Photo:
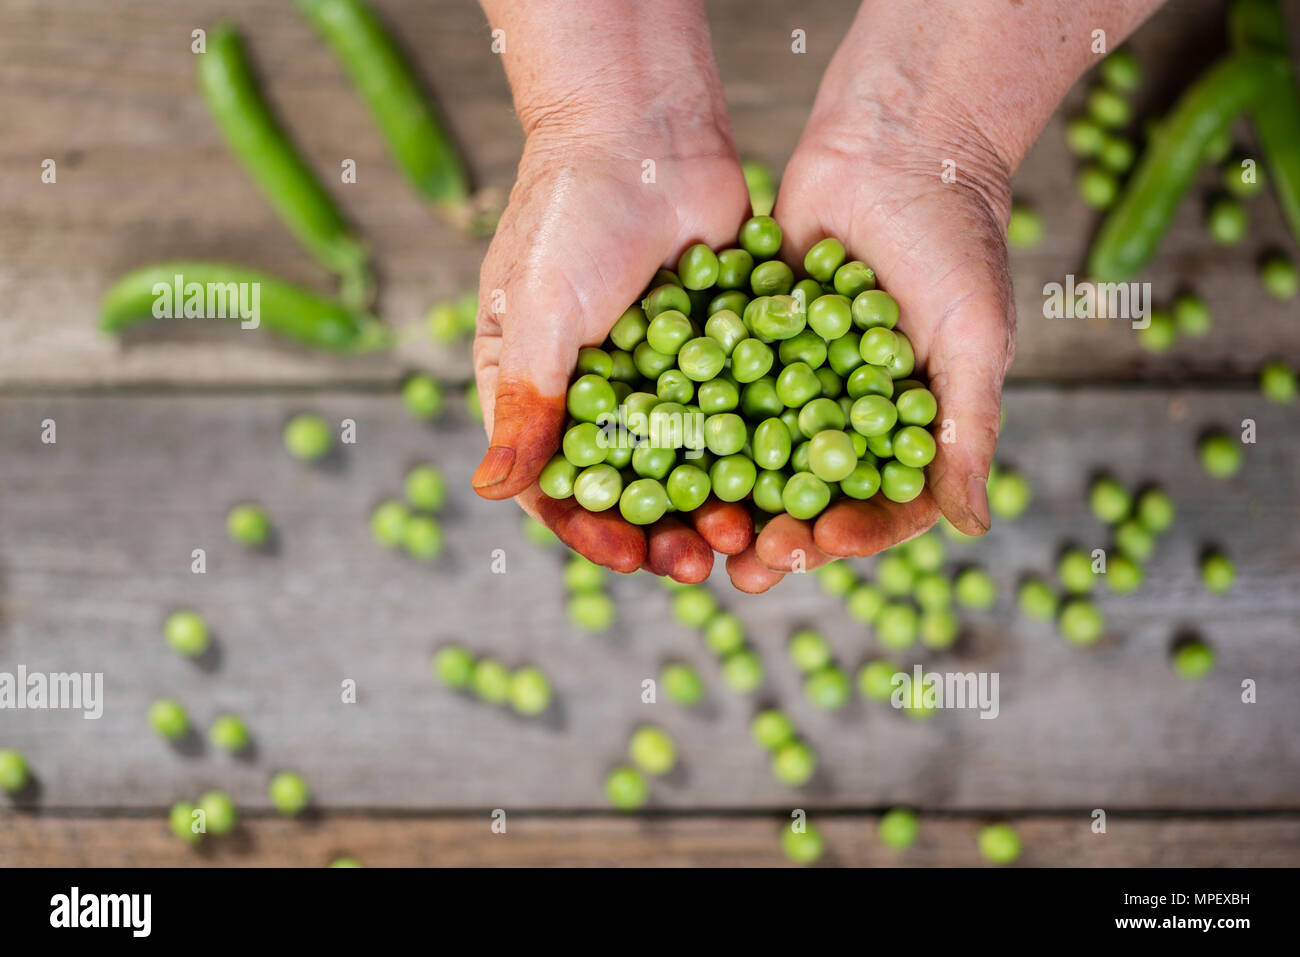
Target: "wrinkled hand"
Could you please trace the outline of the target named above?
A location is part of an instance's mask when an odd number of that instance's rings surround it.
[[[1001,386],[1014,349],[1014,312],[1004,239],[1010,192],[1006,167],[978,135],[965,135],[965,125],[932,118],[884,96],[880,106],[842,121],[810,124],[783,177],[774,214],[786,232],[782,257],[797,264],[811,245],[827,235],[842,239],[851,258],[861,259],[875,270],[880,286],[897,298],[901,312],[898,327],[914,344],[918,373],[927,377],[940,408],[934,424],[938,451],[927,472],[927,488],[909,504],[894,504],[879,493],[866,502],[841,498],[810,523],[782,514],[768,523],[751,548],[726,562],[733,583],[744,592],[764,592],[794,567],[812,569],[838,556],[867,556],[922,533],[943,514],[964,534],[981,535],[989,526],[986,484],[1000,423]],[[955,183],[941,179],[945,159],[955,162]]]
[[[597,563],[625,573],[641,568],[685,582],[701,582],[712,569],[714,550],[734,555],[752,544],[753,523],[744,506],[711,501],[689,516],[692,526],[671,515],[644,529],[622,520],[617,507],[601,513],[586,512],[572,499],[557,502],[544,495],[537,484],[538,473],[558,448],[566,418],[565,395],[580,346],[600,346],[618,317],[643,294],[646,281],[664,264],[673,264],[686,247],[700,241],[716,248],[732,244],[748,209],[748,195],[729,132],[706,122],[693,131],[670,130],[650,122],[644,130],[597,133],[541,127],[529,136],[511,197],[482,268],[474,362],[490,446],[472,481],[479,494],[492,499],[515,497],[524,510],[551,528],[565,543]],[[643,183],[643,160],[655,160],[655,183]]]

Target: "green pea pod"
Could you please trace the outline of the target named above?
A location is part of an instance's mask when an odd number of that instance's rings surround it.
[[[1271,184],[1293,235],[1300,242],[1300,90],[1294,70],[1287,68],[1264,97],[1260,97],[1250,110],[1269,169]],[[1242,53],[1270,54],[1287,61],[1291,55],[1286,43],[1287,33],[1285,20],[1278,0],[1234,0],[1229,12],[1229,26],[1235,48]]]
[[[206,52],[198,57],[198,80],[209,109],[227,144],[247,170],[293,235],[320,264],[341,277],[345,300],[359,304],[368,298],[369,282],[365,250],[344,219],[333,199],[298,153],[259,92],[239,34],[231,25],[220,25],[209,35]]]
[[[470,185],[467,171],[455,145],[393,39],[363,0],[297,0],[297,5],[338,57],[366,102],[391,153],[406,177],[421,194],[436,203],[457,225],[469,225]]]
[[[246,328],[262,327],[301,343],[338,352],[358,352],[382,347],[390,343],[391,333],[375,318],[259,271],[221,263],[182,261],[149,266],[125,275],[108,290],[101,303],[100,327],[111,334],[152,319],[217,319],[240,322]]]
[[[1179,203],[1204,163],[1207,148],[1243,110],[1257,103],[1286,71],[1276,57],[1237,54],[1221,60],[1185,91],[1142,156],[1117,205],[1107,215],[1089,253],[1087,267],[1090,278],[1097,281],[1117,281],[1129,277],[1148,261],[1168,228]]]

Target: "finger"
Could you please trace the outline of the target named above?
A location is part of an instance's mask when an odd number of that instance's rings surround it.
[[[696,530],[712,548],[725,555],[736,555],[748,547],[754,539],[753,519],[745,506],[740,503],[728,503],[711,496],[702,506],[689,514]]]
[[[646,558],[646,538],[641,529],[623,520],[616,511],[590,512],[582,508],[574,499],[556,500],[544,495],[534,483],[516,498],[524,510],[550,528],[564,544],[596,563],[621,573],[631,573],[642,566]]]
[[[757,594],[767,591],[784,577],[784,573],[770,569],[758,560],[754,548],[750,548],[738,554],[729,556],[726,562],[726,569],[734,586],[740,591],[752,594]]]
[[[788,514],[780,514],[771,519],[756,539],[756,554],[759,561],[774,571],[789,572],[797,566],[805,570],[812,570],[826,563],[832,558],[815,544],[812,524],[794,518]]]
[[[668,516],[653,524],[647,531],[647,552],[644,568],[655,575],[668,576],[679,582],[687,584],[697,584],[707,579],[714,563],[712,548],[702,537],[676,517]]]
[[[866,557],[884,550],[897,543],[911,539],[932,526],[938,517],[938,508],[927,488],[912,502],[904,504],[894,503],[877,496],[865,501],[842,499],[832,505],[818,518],[813,531],[814,541],[821,550],[836,557]]]
[[[986,484],[1000,429],[1002,383],[1014,349],[1014,319],[1008,324],[1006,299],[991,290],[959,303],[934,332],[929,363],[931,387],[938,402],[936,457],[927,471],[927,483],[940,509],[959,530],[968,535],[981,535],[991,526]]]

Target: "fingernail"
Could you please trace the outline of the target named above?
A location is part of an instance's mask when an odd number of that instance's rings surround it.
[[[986,532],[991,524],[989,506],[987,494],[987,478],[982,476],[972,476],[968,481],[967,507],[971,514]]]
[[[507,478],[513,466],[516,455],[514,448],[506,446],[492,446],[488,450],[472,478],[472,487],[477,488],[484,488],[498,484]]]

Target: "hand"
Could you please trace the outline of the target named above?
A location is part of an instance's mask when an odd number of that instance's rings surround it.
[[[566,418],[565,397],[580,346],[600,345],[619,316],[640,297],[654,272],[696,241],[719,247],[733,243],[738,225],[748,213],[748,195],[728,129],[705,117],[684,128],[656,119],[632,131],[598,131],[571,123],[537,123],[528,137],[515,186],[482,268],[477,336],[474,349],[476,375],[490,446],[472,481],[479,494],[492,499],[515,497],[524,510],[550,527],[565,543],[597,563],[624,573],[642,568],[686,582],[701,582],[712,569],[714,549],[732,555],[752,544],[753,523],[743,505],[711,501],[684,520],[670,515],[644,530],[623,520],[616,507],[602,513],[588,513],[573,500],[555,501],[543,495],[536,481],[541,469],[558,448]],[[655,161],[655,183],[642,182],[644,159]]]
[[[907,110],[907,98],[893,92],[865,111],[851,111],[851,122],[813,120],[785,172],[774,214],[786,233],[782,258],[801,263],[804,252],[825,235],[840,238],[851,256],[874,268],[880,285],[900,303],[899,329],[908,336],[940,408],[934,424],[938,453],[927,470],[927,488],[910,504],[891,503],[880,493],[865,502],[842,498],[810,523],[783,514],[768,522],[752,548],[728,559],[727,568],[736,587],[747,592],[767,591],[800,561],[809,570],[837,557],[870,555],[922,533],[943,513],[964,534],[982,535],[990,525],[986,484],[999,430],[1002,382],[1013,353],[1015,322],[1004,238],[1009,206],[1009,171],[993,150],[958,121]],[[941,179],[945,159],[955,162],[955,183]]]

